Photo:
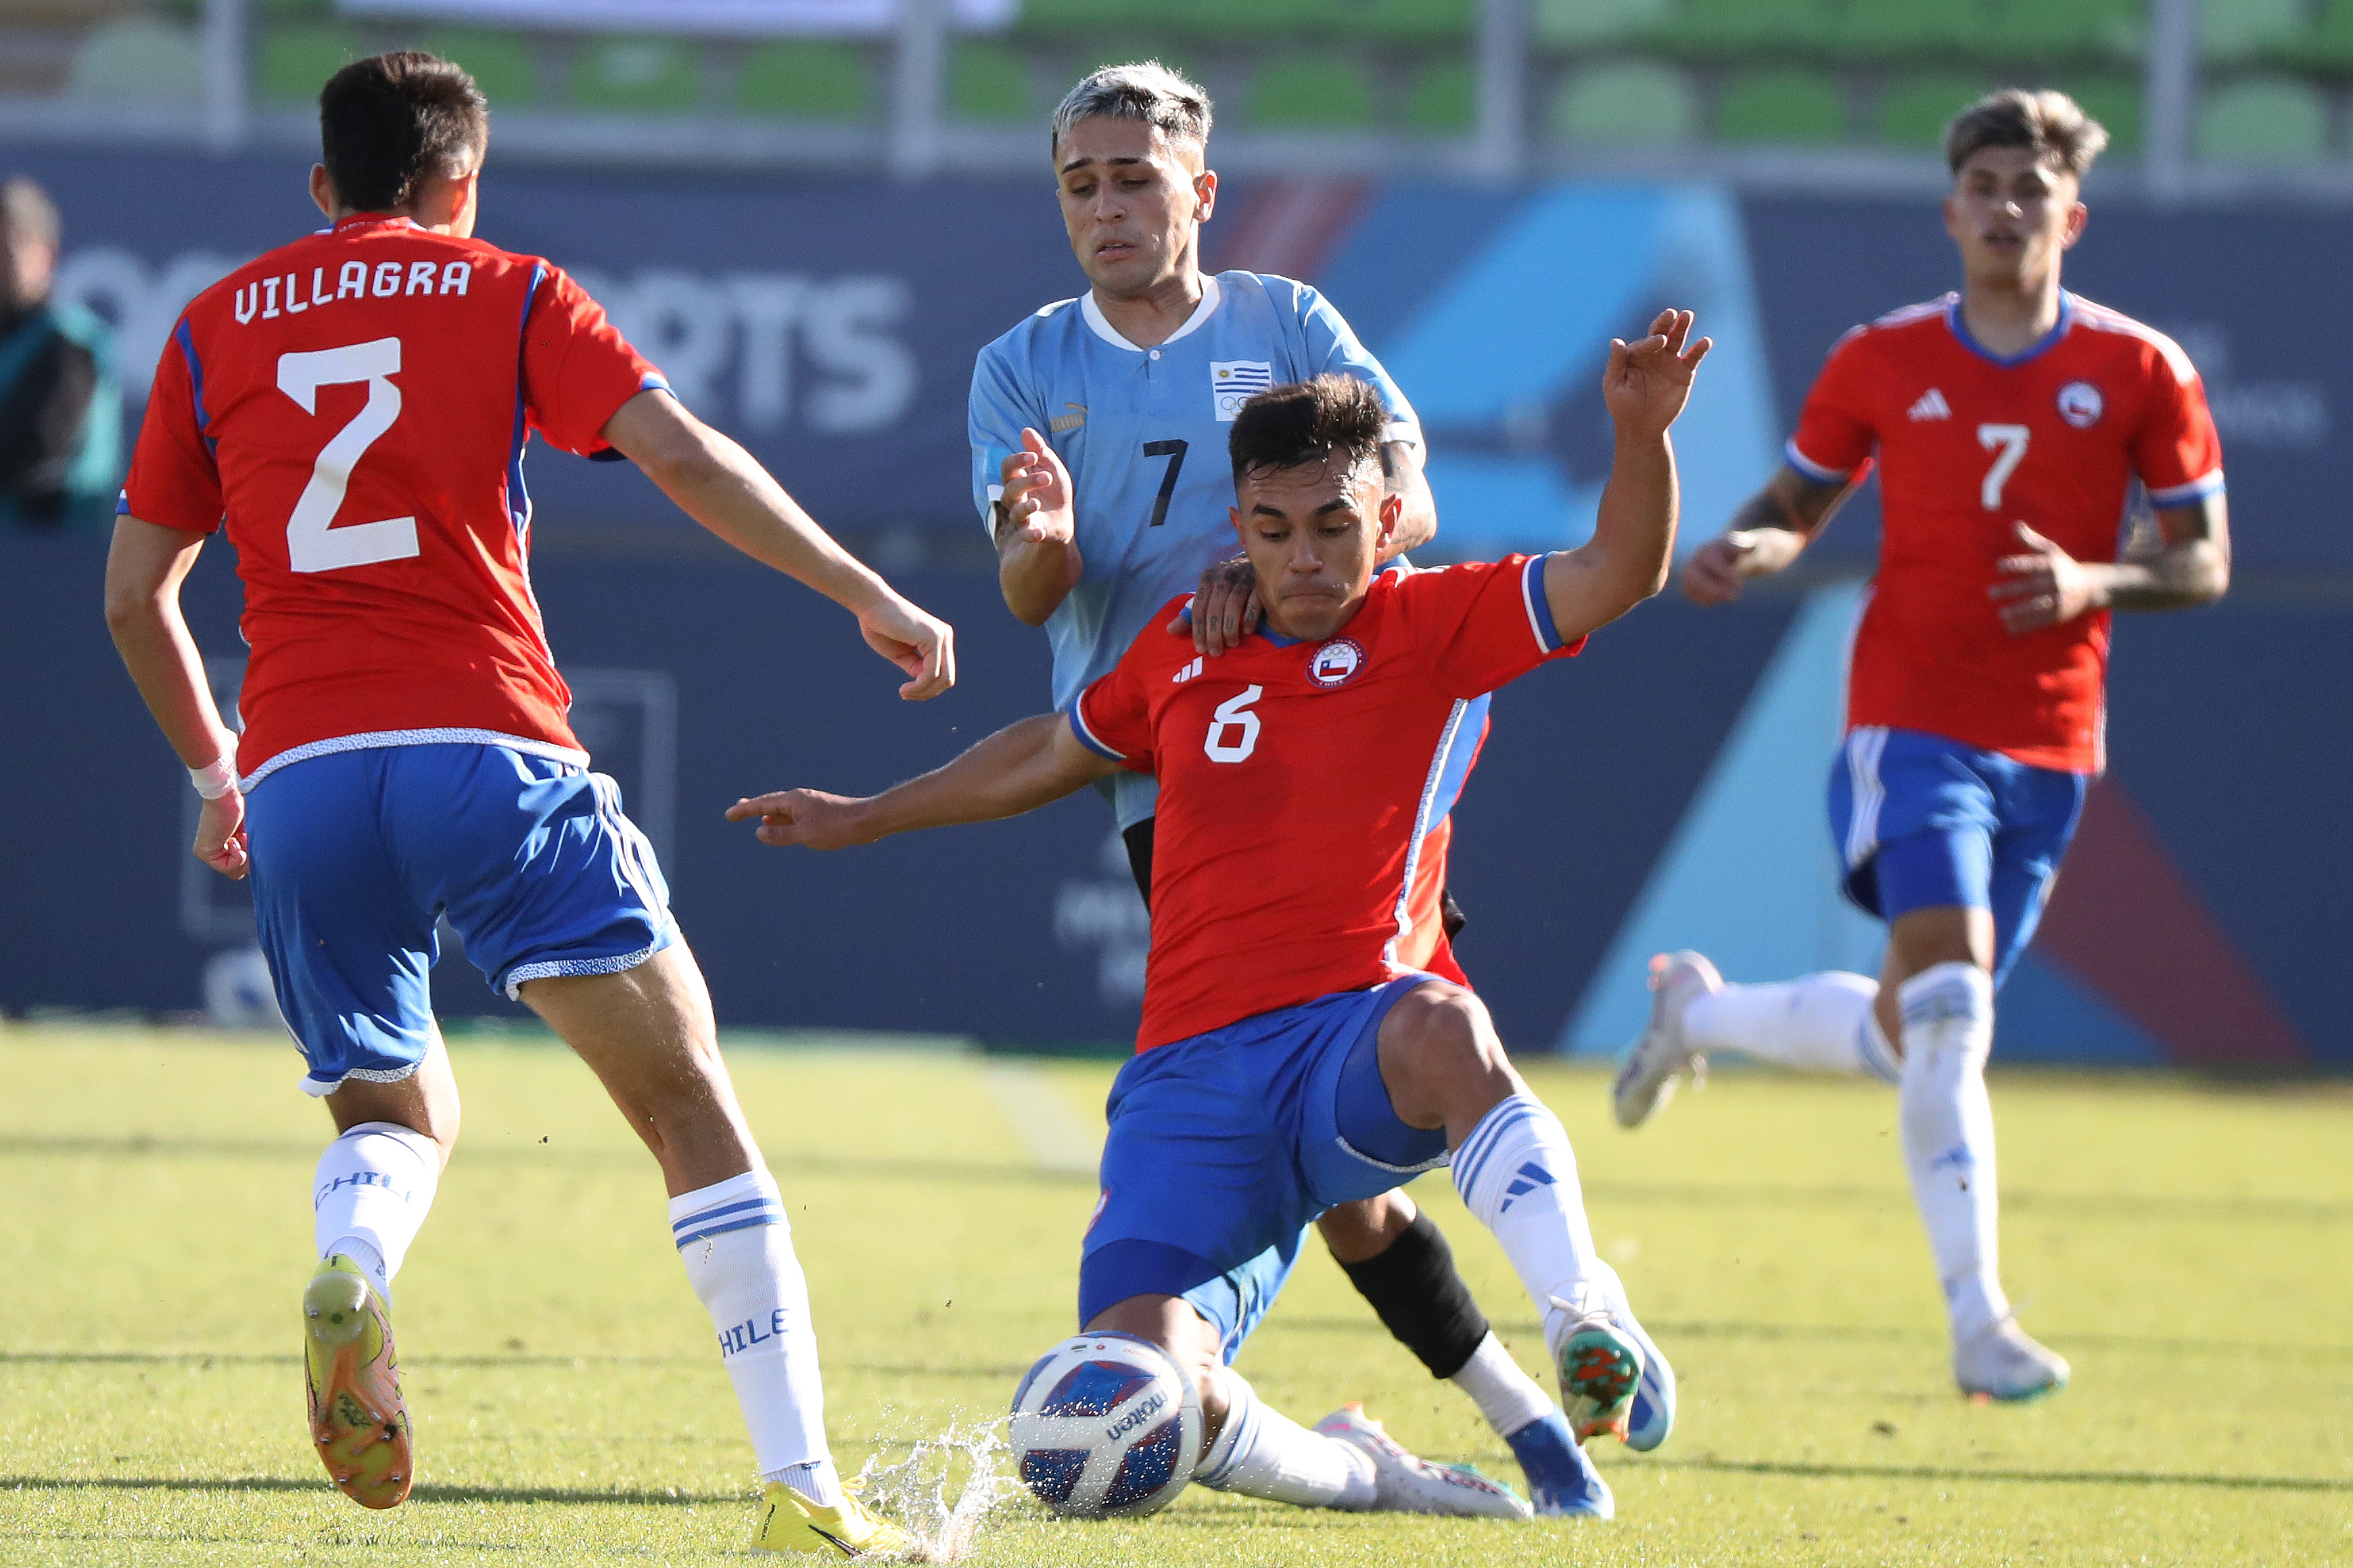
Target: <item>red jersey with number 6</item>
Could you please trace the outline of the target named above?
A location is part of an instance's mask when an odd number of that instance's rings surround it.
[[[2002,578],[1996,563],[2027,551],[2016,530],[2021,521],[2079,561],[2116,560],[2131,482],[2137,477],[2156,507],[2179,506],[2223,489],[2220,442],[2195,368],[2178,344],[2145,324],[2073,295],[2065,295],[2052,334],[2015,358],[1993,355],[1969,338],[1955,294],[1853,328],[1834,348],[1810,394],[1786,457],[1806,477],[1831,482],[1856,474],[1876,454],[1883,504],[1879,568],[1852,647],[1847,724],[1924,731],[2041,767],[2087,773],[2104,766],[2104,687],[2111,617],[2105,610],[2022,636],[2007,633],[1989,591]]]
[[[526,569],[531,512],[521,467],[530,432],[584,457],[606,450],[601,429],[628,398],[664,383],[572,279],[546,261],[422,229],[406,219],[364,214],[262,256],[195,298],[163,353],[119,510],[148,522],[202,533],[227,525],[247,595],[242,629],[251,653],[239,704],[245,725],[237,763],[249,784],[276,766],[322,752],[439,740],[486,740],[585,761],[565,717],[571,696],[553,662]]]
[[[1355,617],[1320,643],[1260,633],[1215,660],[1197,655],[1191,637],[1162,629],[1187,602],[1175,598],[1149,621],[1113,669],[1084,689],[1067,712],[1075,737],[1092,751],[1158,780],[1150,946],[1139,1049],[1189,1037],[1259,1014],[1421,971],[1462,983],[1441,925],[1451,812],[1485,735],[1489,692],[1545,662],[1579,651],[1558,636],[1542,583],[1546,556],[1377,576]]]

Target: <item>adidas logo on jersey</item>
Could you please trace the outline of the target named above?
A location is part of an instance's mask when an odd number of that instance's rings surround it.
[[[1940,390],[1932,386],[1908,409],[1908,418],[1915,422],[1951,418],[1951,410]]]
[[[1172,679],[1172,684],[1180,684],[1203,673],[1204,660],[1202,657],[1198,656],[1195,659],[1176,672]]]

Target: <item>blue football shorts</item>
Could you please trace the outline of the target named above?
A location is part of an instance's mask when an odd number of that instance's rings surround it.
[[[309,1065],[304,1091],[324,1096],[346,1079],[396,1082],[416,1071],[436,1034],[428,973],[439,953],[436,921],[445,914],[486,980],[511,998],[532,978],[623,972],[679,940],[664,882],[647,841],[624,815],[614,781],[575,765],[491,743],[417,743],[316,755],[268,773],[247,798],[250,876],[259,933],[280,1008]]]
[[[1842,889],[1859,908],[1889,922],[1915,909],[1961,905],[1989,910],[1995,923],[1995,981],[1999,986],[2032,936],[2081,814],[2089,781],[2085,775],[2032,766],[1930,733],[1864,726],[1849,732],[1830,774],[1829,816],[1844,869]]]
[[[1080,1278],[1080,1324],[1119,1301],[1143,1293],[1182,1296],[1219,1332],[1229,1362],[1271,1308],[1298,1256],[1306,1228],[1326,1207],[1382,1194],[1449,1160],[1442,1130],[1414,1130],[1398,1120],[1379,1075],[1377,1043],[1380,1025],[1397,998],[1434,977],[1417,973],[1366,991],[1335,994],[1141,1052],[1122,1068],[1110,1094],[1099,1206],[1084,1242]]]

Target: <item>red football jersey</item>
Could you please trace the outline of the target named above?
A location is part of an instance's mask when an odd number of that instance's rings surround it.
[[[1488,692],[1550,658],[1577,653],[1558,638],[1540,579],[1546,556],[1377,576],[1358,613],[1333,637],[1313,644],[1261,634],[1217,660],[1198,657],[1190,637],[1160,630],[1187,601],[1175,599],[1149,623],[1114,668],[1083,690],[1069,712],[1074,734],[1092,750],[1160,781],[1152,886],[1153,929],[1139,1049],[1192,1037],[1258,1014],[1422,971],[1461,981],[1440,921],[1451,814],[1486,732]]]
[[[585,762],[566,719],[571,694],[554,666],[526,570],[531,514],[521,463],[530,431],[577,455],[598,452],[606,421],[634,395],[665,384],[572,280],[550,263],[376,215],[360,215],[265,255],[197,296],[179,321],[160,362],[119,510],[154,524],[206,533],[226,523],[247,594],[241,629],[251,651],[239,704],[245,725],[237,763],[249,784],[275,766],[324,751],[433,739],[492,740]]]
[[[2013,526],[2021,521],[2080,561],[2116,560],[2131,479],[2137,478],[2157,507],[2178,506],[2223,489],[2220,442],[2194,365],[2169,338],[2117,312],[2066,294],[2054,331],[2023,354],[2004,360],[1968,338],[1956,294],[1854,328],[1834,348],[1808,397],[1787,458],[1804,475],[1825,481],[1847,478],[1877,453],[1883,516],[1879,567],[1852,646],[1848,724],[1925,731],[2042,767],[2088,773],[2103,767],[2104,684],[2111,617],[2105,610],[2021,637],[2007,633],[1988,591],[2000,579],[1994,563],[2023,550]]]

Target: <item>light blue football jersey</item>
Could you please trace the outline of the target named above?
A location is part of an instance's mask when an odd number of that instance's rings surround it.
[[[1053,656],[1053,703],[1060,710],[1111,668],[1168,600],[1194,589],[1204,568],[1239,550],[1229,513],[1235,499],[1226,436],[1240,405],[1255,393],[1329,372],[1353,374],[1377,387],[1392,416],[1388,439],[1420,443],[1418,421],[1407,401],[1333,306],[1308,285],[1281,277],[1230,271],[1204,279],[1202,301],[1176,334],[1149,350],[1128,342],[1105,319],[1091,294],[1044,307],[979,353],[968,401],[974,498],[988,528],[1005,458],[1020,449],[1023,427],[1041,433],[1071,471],[1082,578],[1046,623]],[[1152,815],[1156,791],[1150,778],[1123,773],[1111,782],[1121,828]]]

